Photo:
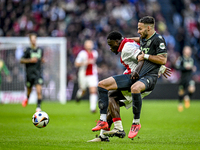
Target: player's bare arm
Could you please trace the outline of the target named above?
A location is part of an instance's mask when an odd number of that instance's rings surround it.
[[[152,62],[156,64],[165,65],[167,61],[167,54],[166,53],[162,54],[154,55],[144,54],[142,51],[142,54],[138,56],[138,61],[143,61],[141,60],[147,59],[147,60]]]
[[[132,72],[131,77],[132,80],[136,80],[139,79],[139,73],[142,68],[142,67],[144,63],[144,61],[139,61],[137,66],[134,72]]]

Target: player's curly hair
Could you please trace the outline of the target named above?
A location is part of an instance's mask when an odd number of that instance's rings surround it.
[[[108,39],[111,40],[121,40],[123,37],[121,33],[117,31],[113,31],[109,33],[107,37],[107,41]]]
[[[142,18],[138,21],[141,23],[147,24],[151,24],[154,25],[155,23],[155,19],[153,17],[149,16],[146,16]]]

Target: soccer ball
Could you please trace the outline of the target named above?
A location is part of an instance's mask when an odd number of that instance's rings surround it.
[[[36,112],[33,116],[32,119],[33,124],[37,127],[40,128],[46,127],[49,122],[49,118],[47,113],[43,111],[38,111],[40,112]]]

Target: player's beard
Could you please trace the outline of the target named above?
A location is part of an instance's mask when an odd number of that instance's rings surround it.
[[[141,37],[142,39],[146,39],[146,38],[148,35],[147,30],[146,30],[142,33]]]

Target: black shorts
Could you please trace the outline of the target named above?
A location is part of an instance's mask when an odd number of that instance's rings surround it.
[[[123,75],[118,75],[112,76],[115,80],[117,84],[119,90],[129,90],[130,92],[130,88],[133,83],[134,83],[131,79],[131,75],[129,74],[121,74]]]
[[[180,89],[185,90],[189,87],[187,86],[193,85],[196,83],[192,80],[181,80],[180,84],[179,85],[179,89],[182,90]]]
[[[148,91],[152,91],[154,88],[156,84],[157,80],[157,76],[149,75],[147,75],[143,77],[138,80],[139,81],[143,82],[145,85],[145,90],[142,92]]]
[[[130,91],[131,86],[135,83],[135,82],[136,81],[131,79],[131,75],[129,74],[125,74],[121,75],[117,75],[112,77],[115,79],[115,80],[117,84],[119,90],[126,90]],[[138,80],[139,81],[143,82],[145,85],[145,90],[142,92],[148,91],[152,91],[154,88],[157,81],[157,76],[151,75],[147,75],[143,77]]]
[[[42,76],[26,76],[26,87],[32,87],[34,85],[38,84],[43,85],[43,80]]]

